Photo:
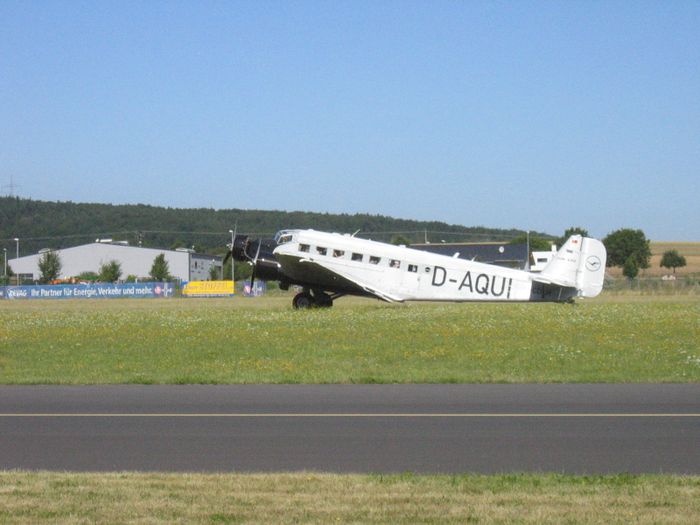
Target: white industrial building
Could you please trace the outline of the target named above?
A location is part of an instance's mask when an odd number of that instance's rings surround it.
[[[557,252],[557,246],[552,243],[550,251],[532,251],[532,257],[534,262],[530,268],[530,271],[535,272],[541,272],[549,263],[553,259]]]
[[[61,263],[61,272],[59,278],[66,279],[77,276],[84,272],[99,272],[100,266],[113,260],[120,262],[123,280],[131,274],[139,278],[147,278],[151,270],[154,260],[159,254],[163,254],[168,264],[170,274],[174,279],[182,281],[209,280],[211,266],[216,267],[221,276],[222,260],[219,256],[199,254],[187,249],[167,250],[129,246],[127,243],[98,241],[94,243],[57,250]],[[40,253],[8,261],[14,273],[24,281],[30,280],[35,281],[39,280],[41,274],[38,264],[44,250]]]

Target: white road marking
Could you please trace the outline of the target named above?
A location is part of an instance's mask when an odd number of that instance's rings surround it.
[[[0,413],[0,418],[144,418],[700,418],[700,413]]]

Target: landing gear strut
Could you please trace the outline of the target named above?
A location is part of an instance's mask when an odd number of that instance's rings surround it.
[[[314,290],[314,291],[305,289],[304,291],[296,295],[293,300],[293,307],[296,309],[303,309],[317,307],[333,307],[333,299],[337,296],[332,296],[327,294],[322,291]]]

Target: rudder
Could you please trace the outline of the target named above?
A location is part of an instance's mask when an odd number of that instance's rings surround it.
[[[602,289],[604,280],[606,257],[606,248],[599,240],[578,235],[573,235],[566,242],[540,274],[545,281],[564,287],[576,288],[578,297],[596,297]]]
[[[579,291],[580,297],[596,297],[602,290],[604,282],[607,252],[602,242],[596,239],[590,238],[582,238],[581,259],[577,274],[576,287]]]

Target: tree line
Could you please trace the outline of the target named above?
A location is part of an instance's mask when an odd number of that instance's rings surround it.
[[[411,243],[427,241],[436,242],[445,239],[454,242],[499,240],[504,241],[525,233],[523,230],[490,228],[481,226],[469,227],[436,221],[416,221],[369,214],[343,214],[232,209],[219,210],[203,208],[191,209],[168,208],[139,204],[129,205],[40,201],[15,197],[0,197],[0,238],[12,245],[12,238],[20,238],[21,255],[37,253],[41,248],[60,249],[94,242],[97,235],[119,240],[129,241],[129,245],[168,249],[187,247],[202,253],[222,254],[230,240],[230,231],[236,226],[238,233],[256,236],[271,236],[278,230],[295,228],[346,233],[360,232],[358,236],[370,236],[375,240],[388,242],[399,235]],[[550,237],[544,233],[538,233],[545,238]]]
[[[200,253],[223,254],[230,239],[230,230],[236,225],[238,232],[258,236],[267,235],[284,228],[311,228],[323,231],[354,232],[371,232],[372,239],[399,244],[411,244],[430,240],[440,242],[435,236],[448,237],[450,242],[467,242],[510,239],[510,243],[526,243],[527,234],[524,230],[461,226],[435,221],[416,221],[369,214],[340,214],[232,209],[223,210],[166,208],[141,204],[129,205],[39,201],[14,197],[0,197],[0,239],[7,241],[21,236],[22,253],[34,253],[43,248],[54,250],[94,242],[94,234],[108,235],[115,240],[127,240],[131,245],[158,248],[194,247]],[[621,266],[626,277],[635,278],[640,269],[649,268],[651,254],[649,242],[642,230],[622,228],[609,234],[602,240],[608,252],[607,266]],[[587,230],[579,226],[568,228],[561,238],[539,232],[532,232],[529,237],[531,251],[547,251],[553,243],[560,245],[572,234],[589,235]],[[660,266],[674,270],[686,265],[685,258],[674,249],[663,254]],[[104,280],[119,280],[121,268],[113,266],[82,277]],[[251,273],[248,265],[236,262],[235,274],[243,279]],[[229,262],[223,269],[223,279],[232,273]],[[120,273],[118,279],[107,279],[116,273]]]

